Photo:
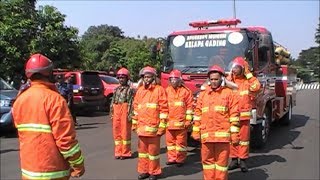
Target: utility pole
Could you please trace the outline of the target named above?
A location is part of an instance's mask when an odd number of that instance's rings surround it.
[[[236,16],[236,5],[235,0],[233,0],[233,17],[235,20]]]

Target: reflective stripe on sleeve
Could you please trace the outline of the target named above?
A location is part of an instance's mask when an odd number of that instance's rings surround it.
[[[226,112],[227,111],[227,107],[223,106],[215,106],[214,109],[215,111]]]
[[[184,102],[174,102],[174,106],[184,106]]]
[[[157,132],[158,128],[154,128],[149,126],[146,126],[145,129],[145,131],[150,132]]]
[[[193,110],[188,110],[187,109],[186,114],[193,114]]]
[[[165,113],[160,113],[159,118],[161,119],[165,119],[169,116]]]
[[[200,119],[200,116],[198,116],[194,115],[193,118],[194,121],[200,121],[201,117]]]
[[[69,162],[71,166],[78,165],[84,162],[84,158],[81,154],[81,156],[75,160],[71,161],[69,161]]]
[[[51,127],[50,125],[39,124],[35,124],[29,123],[31,124],[21,124],[17,125],[18,132],[19,131],[24,131],[39,132],[50,133],[52,132]]]
[[[133,119],[132,120],[132,124],[137,124],[137,120]]]
[[[146,107],[148,108],[155,109],[157,108],[158,104],[154,103],[146,103]]]
[[[193,126],[192,131],[197,132],[201,131],[200,130],[200,128],[196,126]]]
[[[55,179],[65,177],[70,175],[70,174],[69,170],[62,171],[46,172],[33,172],[22,169],[21,171],[23,176],[28,178],[29,179],[38,179],[36,180],[43,179]]]
[[[61,151],[61,153],[64,157],[65,158],[71,157],[72,156],[78,152],[80,151],[80,146],[77,142],[77,144],[73,146],[70,150],[66,151]]]
[[[243,91],[240,92],[240,96],[248,95],[249,93],[249,91],[247,90]]]
[[[188,149],[184,147],[180,147],[176,146],[176,151],[182,152],[186,152],[187,150]]]
[[[230,117],[229,120],[231,122],[238,122],[239,121],[239,117]]]
[[[235,133],[239,132],[240,130],[240,128],[235,126],[231,126],[230,128],[230,132]]]
[[[186,116],[186,120],[190,121],[191,119],[192,121],[192,115],[188,114]]]
[[[166,123],[162,122],[160,122],[159,127],[160,128],[166,128]]]
[[[245,75],[247,79],[249,79],[253,77],[252,73],[249,73]]]
[[[240,117],[250,117],[252,115],[251,112],[240,112]]]
[[[202,109],[201,107],[202,113],[208,112],[209,108],[210,107],[203,107]]]
[[[240,140],[239,145],[243,146],[247,146],[251,143],[248,141],[241,141]]]

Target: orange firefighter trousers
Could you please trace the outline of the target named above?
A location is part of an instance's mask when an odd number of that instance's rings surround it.
[[[166,136],[167,152],[168,162],[171,162],[184,163],[185,160],[187,155],[187,131],[186,129],[183,129],[179,130],[167,130],[166,132]]]
[[[231,149],[230,153],[230,157],[233,158],[247,159],[249,156],[249,150],[250,132],[250,120],[240,120],[240,130],[239,134],[240,136],[240,140],[239,145],[231,145],[230,148]]]
[[[142,174],[143,173],[148,173],[151,175],[160,175],[161,173],[160,160],[160,136],[151,137],[145,136],[139,136],[138,145],[138,169],[138,173]]]
[[[228,164],[228,160],[230,151],[230,144],[227,142],[209,142],[205,143],[202,143],[201,150],[201,155],[203,168],[203,172],[204,180],[227,180],[228,178],[228,172],[227,168]]]
[[[126,103],[121,103],[119,104],[114,104],[113,107],[113,135],[115,143],[115,156],[122,157],[131,157],[132,154],[131,149],[131,127],[132,123],[128,121],[128,104]]]

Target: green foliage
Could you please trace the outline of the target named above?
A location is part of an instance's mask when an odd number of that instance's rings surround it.
[[[64,25],[65,15],[62,15],[55,7],[49,6],[40,7],[38,11],[35,8],[35,1],[13,0],[8,1],[1,1],[0,4],[0,57],[1,63],[0,70],[1,76],[5,78],[10,77],[14,77],[13,81],[18,84],[20,79],[24,76],[24,64],[31,54],[36,52],[41,53],[49,57],[54,63],[55,67],[73,67],[78,65],[80,61],[77,36],[78,30],[73,27],[67,27]]]

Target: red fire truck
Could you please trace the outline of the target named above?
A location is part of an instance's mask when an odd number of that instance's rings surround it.
[[[173,32],[168,36],[164,43],[163,60],[163,65],[161,68],[161,83],[165,88],[168,84],[168,80],[169,74],[172,69],[178,69],[182,71],[185,84],[196,94],[200,91],[200,88],[207,79],[207,70],[212,64],[217,64],[223,67],[227,72],[233,58],[237,56],[245,56],[250,65],[252,73],[259,78],[262,86],[261,91],[257,94],[252,112],[251,127],[251,145],[254,147],[263,147],[267,141],[270,130],[270,125],[273,123],[289,124],[292,118],[292,107],[296,105],[296,91],[294,85],[296,76],[294,70],[285,65],[277,64],[275,60],[275,45],[270,32],[264,27],[259,26],[239,27],[237,25],[242,22],[238,19],[223,19],[221,20],[191,22],[189,25],[194,29]]]

